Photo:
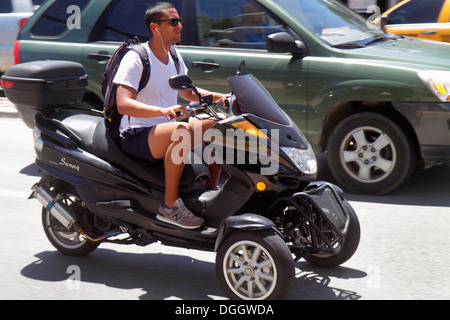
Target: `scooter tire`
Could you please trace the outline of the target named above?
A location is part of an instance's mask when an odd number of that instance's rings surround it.
[[[76,231],[69,231],[62,226],[51,214],[44,206],[42,209],[42,222],[45,234],[52,245],[60,252],[65,255],[72,256],[86,256],[97,248],[100,244],[100,242],[94,242],[84,238]]]
[[[217,251],[216,260],[216,273],[220,284],[223,289],[231,299],[242,300],[274,300],[286,298],[290,293],[294,278],[295,270],[292,254],[283,240],[273,230],[268,229],[256,231],[231,231],[223,241]]]
[[[352,257],[356,251],[359,245],[361,232],[360,229],[360,224],[356,213],[352,207],[347,200],[343,200],[343,205],[347,212],[350,216],[350,221],[348,233],[347,237],[343,245],[341,252],[335,255],[323,254],[313,254],[311,253],[304,256],[304,259],[313,266],[325,268],[332,268],[338,266],[342,264]]]

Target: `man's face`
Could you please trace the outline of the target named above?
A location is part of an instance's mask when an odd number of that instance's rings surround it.
[[[181,40],[181,36],[182,24],[178,22],[176,26],[172,26],[171,21],[165,21],[156,25],[156,29],[158,29],[160,35],[165,43],[171,43],[169,44],[179,43]],[[180,17],[176,9],[173,8],[171,9],[164,10],[165,14],[160,20],[170,19],[175,18],[179,19]],[[156,32],[153,36],[158,36]]]

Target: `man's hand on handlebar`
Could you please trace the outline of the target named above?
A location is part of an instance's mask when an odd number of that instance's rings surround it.
[[[173,119],[176,119],[181,116],[184,120],[187,117],[188,113],[186,106],[178,105],[174,105],[176,106],[171,106],[173,107],[163,109],[163,114],[169,122],[170,121]]]

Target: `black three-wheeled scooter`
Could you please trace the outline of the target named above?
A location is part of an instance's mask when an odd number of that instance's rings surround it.
[[[83,98],[87,77],[81,64],[65,61],[40,61],[20,64],[10,68],[1,79],[6,95],[18,108],[23,115],[35,117],[34,138],[37,165],[46,175],[32,187],[32,197],[43,203],[42,224],[49,240],[61,253],[77,256],[89,254],[103,242],[144,246],[158,241],[165,245],[212,251],[216,252],[216,271],[221,286],[231,298],[246,299],[282,299],[289,294],[294,278],[294,261],[303,258],[315,266],[330,267],[342,264],[353,255],[359,244],[360,228],[357,216],[339,188],[329,183],[316,181],[316,158],[306,138],[287,115],[283,112],[266,90],[253,75],[236,75],[229,78],[232,94],[223,104],[229,117],[218,121],[203,137],[203,146],[192,151],[181,178],[180,195],[187,207],[195,214],[205,219],[205,226],[195,230],[186,230],[157,220],[155,214],[164,196],[164,163],[151,164],[125,154],[106,132],[103,115],[93,110],[80,109],[77,104]],[[211,157],[222,167],[221,189],[214,191],[206,191],[203,184],[209,173],[204,161]],[[210,98],[204,97],[200,102],[189,105],[191,116],[203,113],[218,117]],[[176,89],[197,91],[187,75],[171,78],[171,86]]]

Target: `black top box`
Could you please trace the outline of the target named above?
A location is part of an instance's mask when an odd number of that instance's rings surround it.
[[[40,110],[52,109],[56,107],[75,104],[79,103],[83,98],[87,84],[87,76],[83,66],[78,63],[69,61],[49,60],[23,63],[10,67],[1,78],[1,84],[4,90],[6,96],[11,102],[20,107],[30,108]]]

